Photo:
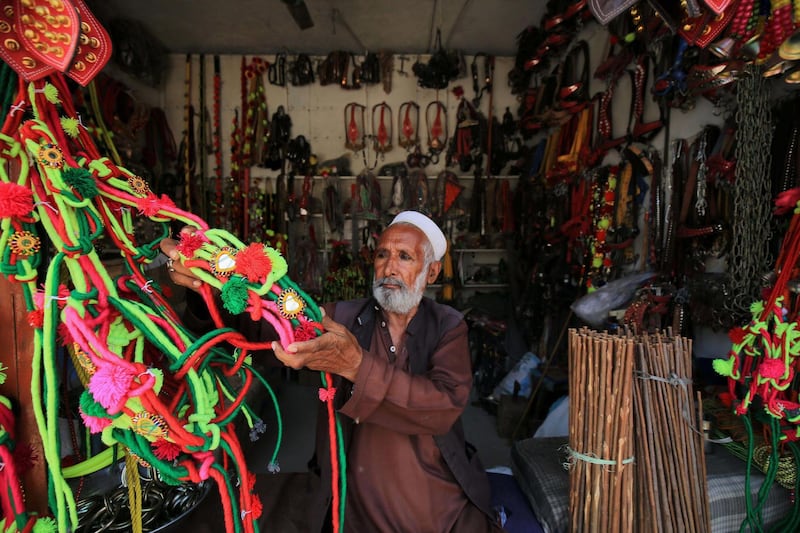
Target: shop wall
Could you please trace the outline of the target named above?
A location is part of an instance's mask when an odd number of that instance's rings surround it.
[[[350,153],[352,173],[356,174],[364,167],[361,153],[354,154],[345,147],[345,133],[344,110],[347,103],[354,102],[366,106],[367,133],[373,133],[370,124],[372,106],[385,101],[393,110],[394,147],[378,164],[403,161],[407,154],[402,147],[397,146],[398,116],[400,105],[408,100],[419,104],[421,116],[429,103],[438,99],[447,106],[449,134],[455,130],[455,113],[459,102],[451,90],[461,84],[467,98],[473,98],[472,81],[469,72],[472,56],[465,57],[468,75],[451,83],[446,89],[436,90],[419,87],[411,69],[416,57],[406,60],[403,66],[397,54],[394,58],[394,73],[390,94],[385,93],[381,85],[362,85],[362,89],[346,90],[337,85],[320,85],[318,81],[310,85],[281,87],[270,84],[264,79],[270,115],[282,105],[292,120],[292,136],[304,135],[321,162]],[[241,56],[220,56],[221,86],[221,111],[223,162],[224,175],[230,175],[230,139],[234,113],[241,108]],[[162,104],[177,141],[182,136],[185,99],[185,55],[170,55],[170,70],[166,77]],[[513,65],[513,57],[497,57],[495,61],[495,78],[493,96],[493,111],[499,118],[507,107],[515,114],[518,104],[507,83],[507,75]],[[209,113],[213,105],[213,55],[201,58],[206,62],[206,100]],[[198,110],[198,92],[200,56],[192,56],[193,91],[192,100]],[[252,177],[275,176],[275,171],[253,167]],[[424,146],[426,138],[424,117],[420,116],[419,134]],[[482,98],[480,107],[487,115],[490,99],[486,95]],[[429,174],[435,174],[445,166],[441,163],[429,167]],[[259,56],[267,62],[274,61],[274,56]],[[213,169],[213,158],[209,153],[208,168]],[[372,164],[375,157],[374,151],[367,154]],[[481,59],[479,72],[483,75],[483,65]],[[427,63],[428,55],[418,59]],[[254,56],[245,56],[249,64]],[[406,75],[400,74],[401,65]],[[323,60],[321,56],[312,60]]]
[[[455,113],[459,102],[451,90],[460,85],[468,99],[474,96],[469,68],[474,56],[465,56],[466,75],[451,82],[447,88],[439,91],[420,87],[411,69],[415,61],[428,62],[429,56],[409,56],[401,65],[400,52],[394,56],[394,73],[391,92],[386,94],[381,85],[363,85],[359,90],[346,90],[336,85],[321,86],[318,81],[311,85],[279,87],[264,81],[270,114],[282,105],[292,118],[292,136],[304,135],[321,162],[350,153],[354,175],[363,168],[362,155],[349,152],[345,146],[344,107],[352,101],[367,106],[367,123],[373,106],[385,101],[392,107],[395,142],[394,149],[386,154],[379,164],[404,160],[406,154],[397,144],[397,115],[400,105],[406,101],[415,101],[423,112],[428,103],[440,99],[448,108],[448,124],[451,135],[455,127]],[[223,175],[230,175],[230,138],[234,112],[241,107],[241,56],[220,55],[221,80],[221,111],[223,162]],[[158,105],[164,108],[177,142],[182,137],[184,119],[186,56],[172,53]],[[673,110],[670,119],[670,138],[691,138],[707,124],[721,124],[723,118],[706,99],[698,99],[692,110]],[[519,105],[518,96],[511,94],[507,80],[514,63],[514,57],[495,57],[492,111],[500,119],[507,107],[516,116]],[[199,110],[199,82],[200,60],[205,61],[206,107],[210,114],[213,108],[213,55],[191,57],[192,100],[195,110]],[[592,21],[576,38],[589,42],[591,73],[607,53],[608,33],[603,26]],[[615,132],[623,133],[630,113],[630,84],[626,76],[617,87],[613,103],[613,122]],[[595,95],[605,89],[605,81],[591,77],[590,92]],[[657,107],[649,100],[645,107],[645,119],[657,118]],[[485,116],[489,114],[489,96],[484,94],[479,107]],[[653,140],[653,146],[663,151],[665,134],[661,133]],[[274,175],[271,171],[254,169],[252,177]],[[429,166],[429,174],[436,174],[445,167],[441,164]],[[419,133],[423,144],[426,138],[422,116]],[[207,168],[213,169],[213,157],[209,154]],[[516,34],[523,30],[525,26],[509,30]],[[275,56],[259,56],[269,63]],[[256,56],[244,56],[248,63]],[[557,59],[551,63],[553,70],[558,63]],[[368,154],[372,163],[376,154]],[[482,60],[478,71],[483,75]],[[648,88],[653,81],[651,71]]]
[[[453,93],[454,87],[461,86],[467,99],[474,96],[470,71],[473,56],[465,56],[466,74],[440,91],[420,87],[411,69],[415,61],[428,62],[429,56],[410,56],[402,62],[398,53],[395,57],[391,92],[387,94],[381,85],[365,85],[356,90],[346,90],[336,85],[321,86],[318,81],[311,85],[278,87],[264,80],[270,115],[282,105],[292,119],[292,136],[304,135],[320,161],[336,158],[346,153],[350,157],[352,174],[358,174],[364,167],[363,154],[350,152],[345,146],[345,106],[352,102],[366,106],[366,133],[373,133],[370,124],[372,107],[382,102],[388,103],[392,108],[394,148],[377,161],[378,166],[405,160],[407,152],[397,145],[398,113],[401,103],[408,101],[417,102],[421,111],[419,133],[424,149],[426,140],[424,112],[428,103],[440,99],[448,110],[448,129],[451,136],[455,130],[455,116],[459,100]],[[665,180],[668,175],[671,141],[678,139],[692,140],[708,124],[722,125],[724,119],[722,111],[700,96],[689,109],[671,109],[668,126],[651,141],[652,147],[660,152],[665,165]],[[230,176],[230,144],[233,116],[241,106],[241,70],[242,56],[225,55],[220,57],[221,75],[221,111],[223,176]],[[156,104],[164,109],[177,142],[182,138],[184,125],[186,56],[173,53],[169,58],[169,70]],[[500,119],[507,107],[516,119],[519,105],[518,97],[511,93],[507,80],[515,57],[495,57],[494,80],[492,98],[492,113]],[[627,127],[631,109],[631,84],[629,76],[623,76],[616,88],[612,106],[613,137],[621,136]],[[591,21],[574,39],[585,39],[589,45],[590,69],[591,74],[608,53],[609,34],[605,27]],[[195,110],[199,109],[199,78],[200,62],[205,61],[206,108],[210,114],[213,108],[213,56],[195,56],[191,56],[192,100]],[[654,73],[651,66],[647,81],[647,93],[644,118],[647,122],[658,117],[657,107],[651,96]],[[709,337],[712,345],[705,356],[724,355],[728,346]],[[592,77],[590,81],[590,94],[597,95],[607,89],[606,81]],[[274,177],[278,172],[254,166],[250,172],[253,179]],[[428,175],[434,176],[444,168],[443,157],[440,162],[427,168]],[[489,111],[489,95],[484,95],[478,108],[487,116]],[[601,164],[613,164],[619,160],[618,152],[612,150]],[[215,168],[213,154],[208,150],[206,167],[210,176]],[[532,146],[550,132],[544,131],[524,142]],[[367,154],[370,164],[374,163],[376,154],[370,150]],[[551,61],[551,70],[556,68],[562,56]],[[260,58],[270,63],[276,56],[264,55]],[[509,29],[516,34],[525,28]],[[540,80],[535,76],[531,85],[536,85]],[[271,181],[259,180],[269,188]],[[707,337],[701,327],[697,334]],[[245,56],[248,64],[254,56]],[[478,71],[483,74],[482,60]],[[315,62],[325,58],[314,57]]]

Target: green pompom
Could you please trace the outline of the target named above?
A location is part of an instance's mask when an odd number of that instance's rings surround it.
[[[230,279],[222,286],[221,297],[225,309],[235,315],[246,311],[248,300],[248,287],[244,278],[236,276]]]
[[[72,138],[77,138],[79,135],[79,129],[80,123],[78,119],[67,117],[61,117],[60,121],[62,129]]]
[[[59,93],[56,87],[48,82],[44,87],[44,94],[46,99],[52,104],[56,104],[60,103]]]
[[[74,189],[85,199],[90,199],[96,197],[99,193],[96,183],[91,173],[86,169],[80,168],[66,167],[62,172],[62,180]]]
[[[96,401],[90,391],[87,389],[82,392],[79,401],[80,407],[84,414],[90,416],[101,418],[111,418],[111,417],[104,407]]]
[[[56,533],[58,530],[57,524],[53,518],[49,517],[41,517],[36,520],[32,529],[33,533]]]
[[[715,371],[722,376],[729,377],[733,376],[733,369],[735,362],[735,357],[731,357],[727,360],[719,358],[712,361],[712,366]]]

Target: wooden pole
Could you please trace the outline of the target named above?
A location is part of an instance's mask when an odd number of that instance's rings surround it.
[[[27,511],[43,515],[47,514],[48,493],[46,467],[41,439],[31,405],[33,401],[31,392],[32,373],[31,360],[34,349],[34,330],[27,322],[27,311],[22,289],[19,285],[8,281],[5,277],[0,276],[0,337],[5,347],[0,352],[0,361],[7,367],[5,383],[0,384],[0,393],[13,401],[18,408],[16,446],[30,446],[36,459],[30,469],[20,473],[24,489]]]

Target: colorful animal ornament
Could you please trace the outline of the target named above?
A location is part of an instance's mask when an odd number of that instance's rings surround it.
[[[58,425],[60,380],[55,364],[58,352],[68,349],[85,387],[80,399],[80,414],[86,427],[110,447],[121,445],[126,452],[154,468],[166,483],[215,481],[219,489],[227,532],[257,532],[261,505],[232,423],[241,414],[257,435],[266,428],[243,400],[253,381],[262,380],[279,409],[268,383],[252,368],[250,351],[269,348],[269,342],[251,342],[221,321],[220,304],[232,314],[246,313],[255,320],[265,319],[273,325],[283,345],[322,333],[320,309],[286,274],[287,264],[279,252],[261,243],[246,244],[224,230],[212,228],[200,218],[178,208],[168,196],[153,194],[145,180],[101,155],[76,114],[64,76],[55,72],[48,78],[20,84],[20,90],[0,132],[0,273],[22,286],[29,314],[28,321],[35,332],[35,349],[32,355],[34,411],[47,463],[51,512],[59,531],[75,530],[79,525],[74,497],[61,467]],[[147,268],[159,255],[159,241],[168,235],[170,221],[196,228],[194,234],[181,234],[178,249],[184,262],[204,283],[202,294],[216,326],[213,330],[199,337],[185,327]],[[124,262],[124,272],[112,277],[97,251],[101,240],[110,240]],[[139,243],[133,226],[137,217],[146,217],[162,230],[156,239]],[[277,441],[269,469],[276,472],[281,430],[278,424]],[[330,376],[323,376],[325,401],[333,395]],[[330,409],[331,423],[336,424],[335,413]]]

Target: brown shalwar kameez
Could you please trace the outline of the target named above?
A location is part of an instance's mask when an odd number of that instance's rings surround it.
[[[421,376],[409,373],[409,355],[406,348],[408,332],[394,345],[390,336],[386,319],[379,311],[370,348],[366,350],[350,397],[339,411],[355,422],[348,452],[345,531],[350,532],[485,532],[491,530],[486,516],[470,502],[444,462],[433,435],[446,433],[462,413],[468,401],[472,383],[472,377],[466,324],[462,320],[452,329],[446,332],[431,357],[429,371]]]

